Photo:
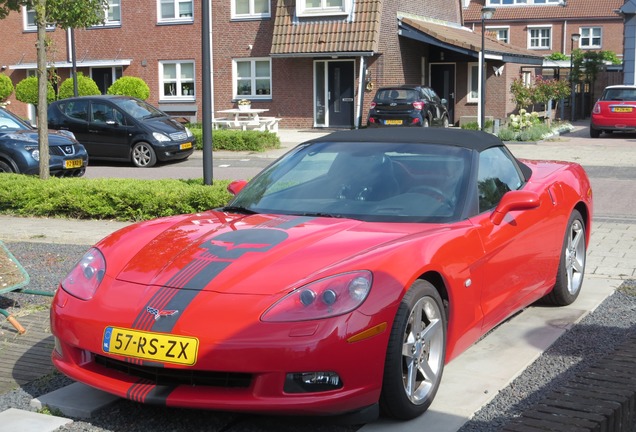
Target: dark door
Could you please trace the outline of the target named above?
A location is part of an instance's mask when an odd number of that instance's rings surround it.
[[[93,68],[91,72],[92,78],[95,82],[100,90],[101,94],[106,94],[108,89],[113,83],[113,79],[112,68]]]
[[[341,127],[352,128],[354,125],[354,61],[334,61],[328,63],[328,90],[329,112],[329,127]]]
[[[93,156],[97,158],[128,160],[130,155],[130,151],[129,128],[126,124],[126,119],[123,113],[113,106],[108,103],[102,102],[92,102],[91,106],[88,132],[89,130],[87,145],[86,145],[89,156]]]
[[[430,87],[442,98],[448,100],[447,105],[449,116],[449,122],[451,125],[455,123],[454,118],[455,90],[455,64],[431,64],[430,81]]]

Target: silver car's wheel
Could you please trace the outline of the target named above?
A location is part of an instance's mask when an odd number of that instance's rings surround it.
[[[156,155],[151,145],[145,142],[140,142],[135,144],[132,150],[132,160],[135,166],[140,167],[153,167],[156,163]]]
[[[404,297],[396,315],[388,347],[380,405],[386,415],[400,419],[411,419],[425,412],[433,401],[441,380],[444,364],[446,341],[446,319],[442,301],[436,289],[429,282],[417,280]]]
[[[574,210],[571,215],[567,226],[558,269],[555,286],[552,291],[544,299],[551,304],[562,306],[568,305],[575,301],[579,294],[582,286],[584,276],[586,259],[586,240],[585,225],[582,217],[579,211]]]
[[[444,116],[443,121],[443,126],[444,128],[448,128],[449,126],[449,121],[448,117]]]

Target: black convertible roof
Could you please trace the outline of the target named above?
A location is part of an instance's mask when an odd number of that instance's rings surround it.
[[[448,128],[393,127],[368,128],[335,132],[320,138],[314,139],[308,142],[323,142],[327,141],[342,142],[386,142],[409,143],[437,144],[468,148],[481,152],[489,147],[504,146],[503,142],[494,135],[479,131]]]

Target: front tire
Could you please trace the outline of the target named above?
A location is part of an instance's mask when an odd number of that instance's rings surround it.
[[[551,292],[544,297],[545,301],[550,304],[558,306],[565,306],[574,302],[579,295],[583,281],[585,269],[586,257],[586,241],[585,226],[583,218],[578,210],[574,210],[572,213],[568,222],[558,268],[555,286]]]
[[[430,126],[430,122],[428,118],[426,117],[423,118],[422,127],[426,128]]]
[[[153,148],[149,143],[143,142],[139,142],[133,146],[132,153],[132,160],[133,164],[137,167],[151,167],[155,165],[157,161],[156,155]]]
[[[10,166],[11,165],[9,165],[3,161],[0,161],[0,173],[12,173],[14,172]]]
[[[418,279],[409,289],[402,300],[395,317],[387,349],[383,383],[380,399],[380,407],[385,415],[402,420],[413,419],[426,411],[432,402],[439,387],[444,365],[446,345],[446,319],[443,303],[439,294],[431,283]]]
[[[442,124],[443,128],[448,128],[449,126],[449,121],[448,117],[444,116]]]

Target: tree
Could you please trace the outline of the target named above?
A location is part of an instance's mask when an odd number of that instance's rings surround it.
[[[4,18],[12,11],[19,11],[23,5],[35,12],[35,22],[37,29],[37,40],[36,44],[37,56],[38,99],[37,110],[40,158],[39,165],[40,179],[49,179],[49,155],[47,107],[47,87],[48,81],[46,56],[47,52],[46,27],[47,23],[52,23],[64,29],[84,28],[104,22],[105,13],[109,3],[105,0],[0,0],[0,18]]]
[[[4,102],[13,92],[14,88],[13,84],[11,80],[8,76],[4,74],[0,74],[0,104]]]
[[[38,79],[35,75],[24,79],[17,83],[15,89],[16,99],[25,103],[37,106],[39,103],[39,86]],[[55,92],[51,83],[47,81],[47,96],[46,100],[47,104],[55,100]]]
[[[118,79],[107,89],[107,94],[114,95],[124,95],[139,98],[137,99],[146,100],[150,94],[149,86],[141,78],[130,76],[126,76]]]

